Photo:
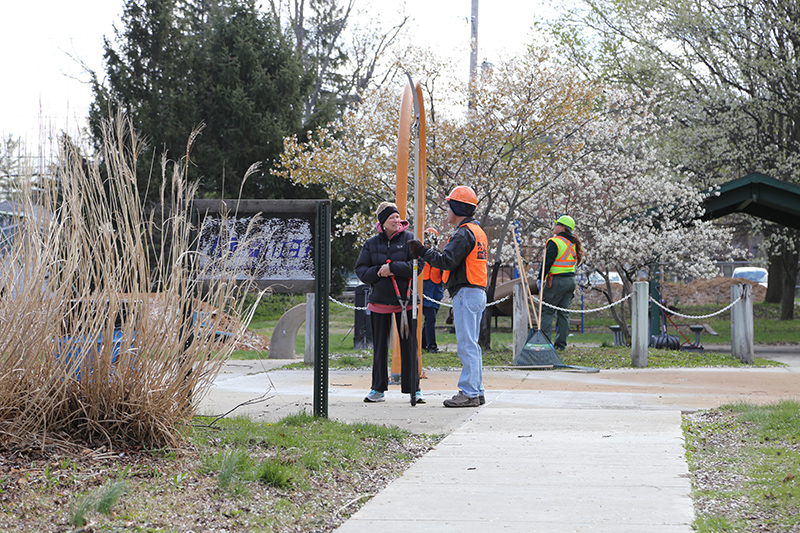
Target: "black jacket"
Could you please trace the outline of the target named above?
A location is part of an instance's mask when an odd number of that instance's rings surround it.
[[[406,243],[416,237],[409,231],[403,231],[394,235],[390,242],[383,232],[369,238],[364,244],[356,264],[355,273],[362,282],[371,286],[369,302],[390,305],[400,305],[391,277],[379,277],[377,273],[381,266],[387,263],[387,259],[391,259],[390,268],[394,275],[402,298],[406,299],[408,286],[413,275],[413,262]],[[417,271],[421,274],[424,263],[420,260]]]
[[[450,296],[453,297],[461,287],[478,287],[469,283],[466,271],[466,259],[476,245],[476,237],[465,224],[473,222],[477,223],[473,217],[466,217],[457,228],[442,251],[435,248],[429,248],[423,257],[428,264],[444,271],[449,269],[450,272],[446,287]],[[485,290],[485,286],[480,288]]]

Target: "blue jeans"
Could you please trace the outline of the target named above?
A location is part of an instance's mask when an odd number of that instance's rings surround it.
[[[457,345],[457,352],[462,365],[462,370],[458,384],[459,388],[466,397],[473,398],[485,393],[482,383],[482,351],[478,343],[481,319],[486,303],[487,296],[485,290],[473,287],[466,287],[458,290],[453,299],[453,314]]]

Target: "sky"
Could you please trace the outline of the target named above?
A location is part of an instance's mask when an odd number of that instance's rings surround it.
[[[2,53],[2,82],[0,86],[0,138],[19,137],[28,144],[39,142],[54,132],[66,131],[73,135],[86,125],[86,118],[91,97],[87,68],[102,74],[103,37],[113,38],[113,25],[119,26],[124,0],[78,0],[72,3],[61,0],[43,0],[15,2],[4,0],[0,9],[0,49]],[[468,74],[471,0],[405,0],[406,12],[410,17],[409,36],[417,44],[431,47],[443,54],[449,54],[455,63],[462,63],[465,80]],[[501,55],[521,54],[533,39],[530,28],[533,17],[544,9],[540,3],[527,0],[482,0],[479,11],[479,63],[496,61]],[[360,3],[369,3],[372,13],[379,15],[393,12],[400,3],[386,0],[356,0]]]

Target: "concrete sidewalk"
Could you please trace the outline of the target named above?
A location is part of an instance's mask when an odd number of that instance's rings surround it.
[[[329,375],[329,418],[350,422],[361,421],[394,425],[416,433],[445,434],[444,440],[366,504],[338,529],[343,532],[484,530],[565,532],[580,531],[634,532],[691,531],[693,512],[681,427],[681,412],[712,407],[741,400],[763,403],[798,398],[797,386],[800,369],[799,347],[756,347],[757,356],[775,358],[791,366],[772,369],[624,369],[590,374],[562,371],[484,370],[487,404],[481,408],[446,409],[441,402],[455,392],[459,371],[427,371],[421,386],[428,403],[412,407],[396,386],[389,390],[385,403],[365,404],[362,400],[370,385],[369,371],[331,371]],[[235,413],[246,413],[258,420],[275,420],[302,410],[312,411],[312,370],[271,370],[287,361],[231,361],[201,406],[202,414],[219,414],[263,394],[263,402],[240,407]]]
[[[405,531],[439,532],[474,531],[562,532],[585,531],[631,532],[689,532],[693,515],[688,470],[683,455],[679,411],[551,409],[496,407],[489,403],[370,501],[336,531],[344,532]]]

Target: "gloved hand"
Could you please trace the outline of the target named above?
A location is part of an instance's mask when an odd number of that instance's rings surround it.
[[[541,280],[539,279],[540,280],[536,280],[536,286],[538,291],[541,291]]]
[[[411,255],[416,258],[422,256],[427,251],[428,247],[424,246],[419,240],[413,239],[407,242],[408,248]]]
[[[424,242],[425,246],[432,247],[437,247],[439,242],[439,235],[438,231],[434,228],[429,228],[425,230],[424,238]]]

